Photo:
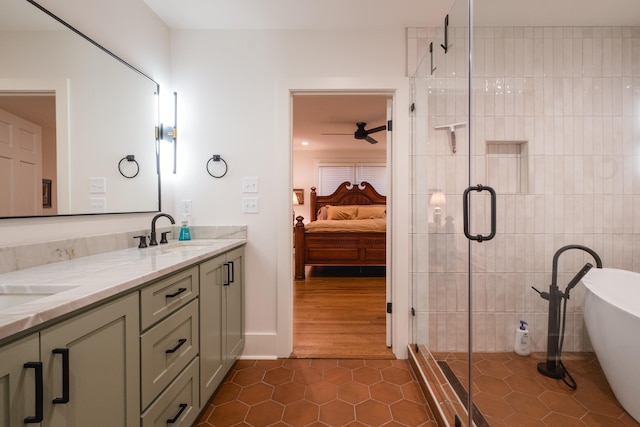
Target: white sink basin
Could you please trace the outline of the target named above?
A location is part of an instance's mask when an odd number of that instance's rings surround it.
[[[0,310],[5,309],[23,304],[48,296],[74,288],[76,286],[64,285],[0,285]]]

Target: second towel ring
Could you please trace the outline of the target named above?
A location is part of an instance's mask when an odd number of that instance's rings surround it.
[[[223,177],[227,174],[228,170],[228,166],[226,162],[220,155],[216,155],[214,154],[208,161],[206,165],[206,169],[209,175],[215,178],[221,178]],[[210,164],[212,164],[212,162],[220,162],[224,163],[224,171],[223,173],[219,175],[215,175],[211,172],[210,168]]]
[[[127,155],[120,160],[118,164],[118,169],[120,173],[123,177],[131,179],[136,177],[140,171],[140,167],[138,163],[135,159],[135,155]],[[124,164],[134,163],[136,168],[135,173],[131,175],[131,174],[128,175],[123,172],[123,163],[126,159],[127,163]]]

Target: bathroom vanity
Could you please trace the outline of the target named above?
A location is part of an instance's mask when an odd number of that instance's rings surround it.
[[[33,424],[45,426],[154,426],[158,425],[191,426],[244,347],[244,239],[213,239],[177,242],[146,249],[128,249],[0,274],[0,299],[18,297],[14,301],[4,300],[0,317],[0,427]]]

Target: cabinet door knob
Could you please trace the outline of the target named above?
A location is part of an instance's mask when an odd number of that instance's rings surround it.
[[[64,404],[68,403],[70,399],[69,396],[69,349],[63,348],[52,349],[52,354],[62,354],[62,398],[54,398],[52,402],[54,404]]]
[[[39,423],[43,421],[43,366],[42,362],[28,362],[23,365],[25,369],[34,369],[35,373],[35,416],[24,418],[24,424]]]

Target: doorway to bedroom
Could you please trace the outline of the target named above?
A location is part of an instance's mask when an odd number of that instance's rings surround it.
[[[389,184],[387,120],[390,116],[391,95],[387,93],[323,93],[295,93],[292,98],[292,182],[294,191],[292,195],[293,226],[310,223],[318,215],[313,200],[332,195],[346,180],[357,186],[364,182],[382,196],[386,196]],[[298,270],[293,285],[293,351],[290,357],[311,358],[394,358],[390,345],[390,317],[387,313],[387,304],[390,300],[388,256],[375,265],[349,257],[346,243],[338,239],[333,247],[321,249],[330,258],[329,265],[318,265],[311,259],[306,257],[302,275]],[[303,253],[304,249],[294,242],[294,257]],[[331,258],[341,249],[345,254],[345,260]],[[382,241],[383,254],[386,235],[383,228]],[[386,202],[376,199],[376,204]],[[345,237],[353,232],[345,231]],[[312,198],[312,187],[316,191]]]

